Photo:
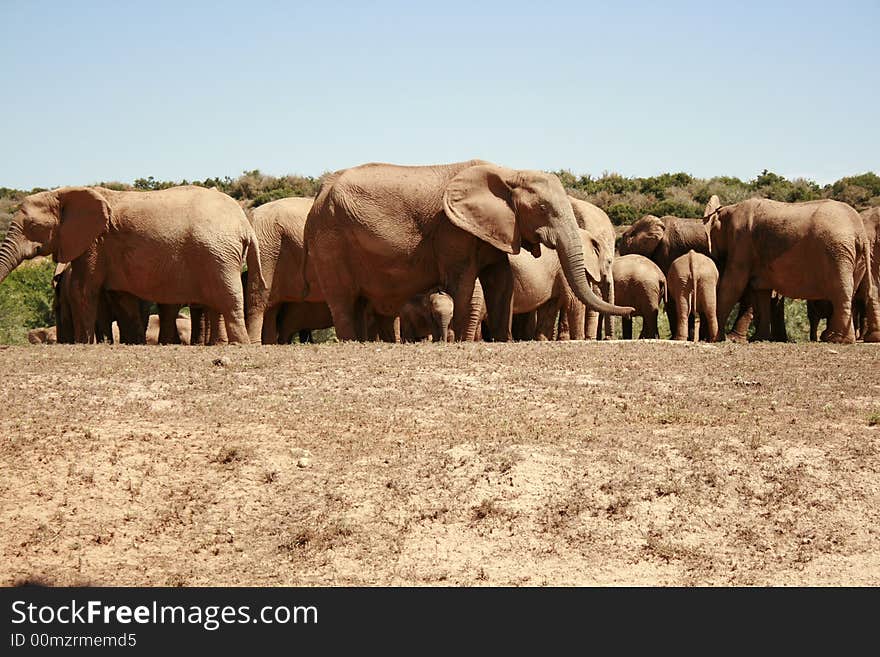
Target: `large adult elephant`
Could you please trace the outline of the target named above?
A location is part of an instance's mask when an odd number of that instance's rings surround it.
[[[584,268],[583,249],[570,203],[557,176],[548,173],[511,169],[478,160],[447,165],[411,167],[386,164],[368,164],[337,172],[324,181],[305,226],[305,249],[314,266],[324,297],[330,307],[339,339],[356,340],[356,310],[360,299],[367,299],[381,315],[394,316],[410,297],[439,285],[454,298],[455,339],[473,339],[479,319],[472,299],[478,275],[483,287],[492,337],[503,342],[511,339],[513,277],[507,255],[517,255],[522,247],[538,256],[540,244],[557,251],[565,276],[575,295],[590,308],[613,314],[628,314],[632,309],[616,307],[601,300],[590,287]]]
[[[591,203],[571,197],[569,198],[578,226],[586,233],[587,239],[584,240],[585,258],[588,263],[594,257],[597,263],[599,279],[594,282],[594,290],[598,292],[607,303],[615,304],[613,273],[613,262],[615,254],[616,232],[608,215],[599,207]],[[584,335],[585,339],[596,339],[602,331],[600,324],[604,322],[604,333],[606,338],[612,339],[614,335],[612,319],[610,315],[598,313],[594,310],[587,310],[585,318]]]
[[[296,308],[288,308],[287,318],[289,331],[296,318],[303,318],[304,323],[295,329],[325,328],[323,318],[329,317],[330,312],[321,295],[321,289],[311,260],[304,271],[304,229],[307,217],[314,203],[314,198],[292,197],[278,200],[260,206],[252,211],[252,224],[260,244],[260,259],[265,286],[257,279],[248,278],[246,310],[248,331],[251,343],[279,343],[279,327],[278,314],[282,304],[296,303]],[[307,287],[310,294],[304,295]]]
[[[769,315],[769,293],[774,290],[787,297],[806,299],[828,299],[832,304],[833,312],[823,339],[830,342],[854,342],[851,309],[853,294],[864,275],[872,269],[870,247],[860,215],[845,203],[829,200],[789,203],[760,199],[751,199],[736,204],[717,208],[703,220],[713,256],[726,263],[719,279],[717,300],[719,327],[723,326],[733,306],[749,285],[759,294],[759,333],[768,333],[769,329],[760,318]],[[868,327],[865,341],[880,341],[880,308],[877,303],[876,289],[869,282]]]
[[[100,289],[123,291],[162,304],[201,304],[225,316],[230,341],[248,343],[240,271],[246,258],[249,270],[260,274],[259,251],[256,237],[240,206],[230,197],[218,191],[192,186],[179,186],[154,192],[117,191],[99,187],[65,187],[25,197],[0,248],[0,282],[25,259],[51,255],[60,263],[71,262],[71,302],[80,309],[73,319],[76,342],[90,342],[93,338]]]
[[[880,207],[862,210],[860,213],[871,253],[871,277],[865,276],[857,287],[852,303],[853,321],[856,339],[863,339],[867,329],[869,290],[873,289],[880,295]],[[811,300],[806,303],[810,329],[810,341],[817,341],[818,337],[817,331],[819,320],[824,319],[828,320],[833,314],[832,304],[826,300]]]

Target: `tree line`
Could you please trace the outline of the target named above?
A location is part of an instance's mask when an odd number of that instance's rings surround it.
[[[596,177],[589,174],[577,175],[568,170],[554,171],[571,195],[593,203],[605,210],[616,225],[627,225],[647,214],[660,216],[701,217],[707,200],[716,193],[724,204],[739,202],[748,198],[759,197],[788,202],[794,202],[828,198],[845,202],[859,210],[880,205],[880,176],[871,172],[846,177],[824,186],[805,178],[788,179],[765,169],[754,178],[746,181],[730,176],[698,178],[684,172],[666,173],[648,177],[630,177],[608,172]],[[293,196],[315,196],[326,173],[318,177],[294,175],[272,176],[255,169],[234,178],[228,176],[193,180],[170,181],[158,180],[151,176],[137,179],[131,184],[114,181],[103,181],[94,184],[117,190],[157,190],[185,184],[214,187],[236,199],[246,208],[255,207],[282,198]],[[43,189],[22,190],[0,187],[0,232],[5,233],[15,207],[25,196]]]

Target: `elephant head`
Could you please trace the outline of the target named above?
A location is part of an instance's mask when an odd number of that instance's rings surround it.
[[[728,239],[724,227],[726,218],[734,206],[721,206],[718,197],[713,195],[706,207],[703,222],[708,241],[709,251],[712,256],[723,259],[727,252],[728,248]]]
[[[580,301],[590,308],[613,315],[629,315],[634,309],[615,306],[605,302],[592,291],[588,281],[583,247],[576,220],[566,193],[557,176],[538,171],[514,170],[486,163],[466,168],[453,177],[444,191],[443,206],[446,214],[453,224],[506,253],[517,254],[522,246],[528,249],[538,258],[541,244],[556,250],[567,282]]]
[[[640,255],[650,258],[665,236],[666,225],[662,219],[653,215],[646,215],[632,224],[622,235],[618,248],[620,255]]]
[[[72,187],[38,193],[26,197],[13,218],[6,236],[0,247],[0,282],[23,261],[38,256],[53,255],[58,263],[67,263],[81,255],[110,226],[111,212],[106,199],[93,189]]]

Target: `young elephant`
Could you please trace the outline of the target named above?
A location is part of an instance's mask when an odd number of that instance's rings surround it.
[[[49,327],[45,327],[35,328],[28,331],[27,338],[30,344],[57,344],[57,326],[51,326]]]
[[[718,269],[712,260],[706,256],[692,250],[673,261],[666,276],[669,298],[674,300],[677,313],[676,329],[673,334],[672,339],[684,341],[688,338],[687,325],[691,313],[701,324],[705,323],[707,327],[706,333],[708,341],[713,342],[718,338],[718,323],[716,313],[716,289],[719,276]],[[695,331],[694,336],[696,342],[700,332]]]
[[[453,317],[454,301],[451,296],[441,290],[437,289],[429,292],[417,295],[405,304],[400,311],[400,325],[401,341],[406,342],[413,342],[423,340],[430,336],[434,342],[445,342],[454,340],[454,335],[450,337],[450,327]]]
[[[637,308],[634,314],[643,317],[643,325],[639,339],[650,339],[659,337],[657,322],[660,302],[666,303],[666,279],[663,273],[655,263],[644,256],[632,254],[618,257],[613,262],[614,297],[616,303]],[[632,339],[632,318],[622,318],[622,331],[624,339]]]

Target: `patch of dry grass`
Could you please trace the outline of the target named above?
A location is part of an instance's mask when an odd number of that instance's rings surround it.
[[[353,344],[215,348],[104,346],[11,347],[2,352],[0,400],[0,581],[140,585],[531,585],[552,584],[653,585],[880,584],[880,562],[875,528],[880,525],[880,434],[876,431],[880,352],[872,345],[675,345],[653,342],[414,345]]]

